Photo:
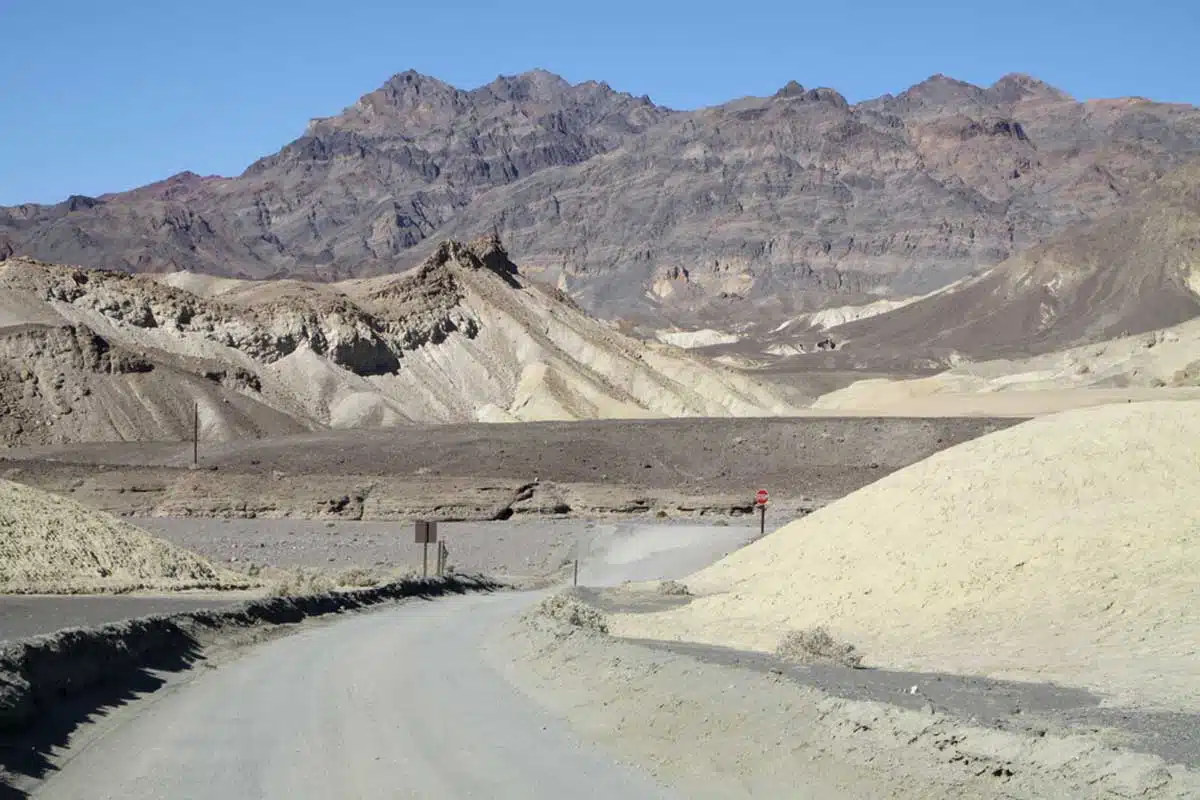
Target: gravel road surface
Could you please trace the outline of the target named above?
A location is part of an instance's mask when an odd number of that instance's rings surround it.
[[[43,798],[285,798],[289,800],[392,797],[499,798],[652,798],[672,796],[649,777],[581,745],[568,728],[518,692],[477,655],[483,636],[537,598],[529,594],[498,594],[410,604],[360,616],[269,643],[158,698],[77,754],[34,795]]]
[[[575,558],[581,558],[581,582],[594,586],[609,585],[611,581],[653,579],[663,571],[686,574],[713,562],[758,534],[757,527],[749,525],[703,525],[675,522],[656,524],[568,519],[518,519],[494,522],[439,522],[438,535],[449,549],[449,561],[459,572],[535,578],[564,571]],[[413,543],[412,523],[303,520],[249,520],[198,518],[135,518],[133,523],[179,546],[221,563],[311,567],[337,569],[355,566],[422,570],[422,547]]]
[[[81,733],[50,778],[34,794],[43,798],[315,798],[435,797],[526,798],[654,798],[675,796],[648,774],[619,763],[603,751],[586,745],[563,723],[513,687],[482,654],[488,636],[542,597],[543,593],[504,593],[408,604],[306,628],[296,635],[255,646],[242,656],[125,708]],[[599,583],[678,577],[744,542],[747,532],[732,526],[622,525],[589,530],[579,525],[589,544],[580,571]]]

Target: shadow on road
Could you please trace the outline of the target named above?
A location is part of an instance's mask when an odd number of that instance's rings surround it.
[[[27,789],[54,772],[53,758],[69,744],[72,733],[80,726],[163,686],[171,673],[182,672],[203,659],[202,643],[223,629],[245,629],[253,626],[295,624],[309,618],[368,608],[388,600],[415,599],[431,600],[442,595],[494,591],[502,586],[484,576],[452,575],[439,579],[405,580],[377,587],[302,596],[259,598],[226,608],[139,618],[96,628],[68,629],[48,636],[7,643],[0,652],[0,799],[28,796]]]
[[[16,734],[0,732],[0,800],[29,797],[28,793],[20,787],[44,779],[54,771],[52,760],[56,750],[66,747],[73,732],[79,727],[163,686],[169,674],[180,672],[203,660],[199,643],[188,633],[176,627],[177,641],[165,643],[137,667],[118,674],[108,675],[104,681],[78,694],[36,698],[33,724]]]

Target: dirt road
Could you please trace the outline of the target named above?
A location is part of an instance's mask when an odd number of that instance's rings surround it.
[[[153,701],[71,759],[35,796],[46,798],[289,798],[372,797],[653,798],[670,796],[649,777],[582,746],[566,726],[520,694],[477,656],[478,644],[488,632],[535,599],[534,594],[466,597],[402,606],[313,629],[257,648],[252,654],[211,671]]]
[[[34,796],[48,798],[323,798],[334,797],[645,798],[674,796],[649,775],[618,763],[607,753],[583,744],[566,725],[517,690],[483,656],[484,639],[541,597],[539,593],[475,596],[401,606],[326,625],[316,625],[296,635],[257,646],[243,656],[116,712],[78,736],[57,771]],[[745,542],[747,529],[732,527],[621,525],[589,531],[581,574],[602,585],[623,580],[677,577]]]

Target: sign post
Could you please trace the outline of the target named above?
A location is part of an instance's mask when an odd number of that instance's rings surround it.
[[[437,521],[430,521],[419,520],[415,522],[415,542],[423,545],[423,577],[428,578],[428,548],[430,543],[437,543]]]
[[[758,508],[760,513],[760,536],[765,535],[765,515],[766,507],[769,501],[769,492],[765,489],[759,489],[756,494],[755,499],[755,504]]]
[[[437,571],[436,573],[438,577],[444,577],[448,560],[448,548],[443,541],[438,541],[438,548]]]

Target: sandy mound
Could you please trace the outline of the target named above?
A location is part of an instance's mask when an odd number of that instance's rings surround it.
[[[1042,418],[951,448],[883,479],[771,535],[686,580],[698,598],[686,607],[658,614],[616,616],[611,623],[615,634],[708,642],[771,651],[790,630],[826,625],[839,639],[858,645],[870,666],[948,671],[1063,682],[1113,694],[1114,700],[1200,709],[1200,508],[1195,496],[1200,480],[1200,402],[1164,402],[1090,408]]]
[[[245,585],[244,579],[215,567],[200,557],[177,548],[107,514],[91,510],[71,500],[0,479],[0,592],[68,593],[94,591],[125,591],[139,589],[229,588]]]

